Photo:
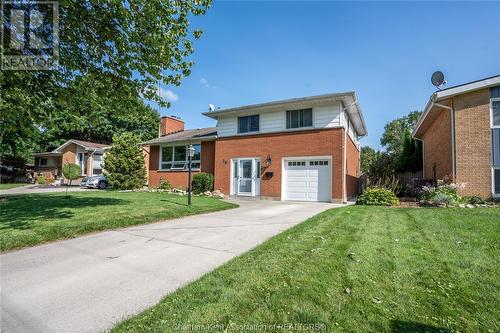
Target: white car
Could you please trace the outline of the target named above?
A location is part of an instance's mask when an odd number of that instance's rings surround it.
[[[80,184],[80,187],[92,188],[105,189],[109,186],[107,179],[104,175],[100,175],[100,176],[87,177],[83,178]]]

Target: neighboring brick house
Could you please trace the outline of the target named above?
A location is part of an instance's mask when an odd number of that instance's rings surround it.
[[[500,76],[493,77],[441,90],[432,95],[413,133],[414,137],[423,142],[423,177],[429,179],[435,178],[440,179],[447,178],[457,183],[465,183],[465,188],[461,190],[463,195],[479,195],[485,197],[500,197]]]
[[[80,165],[82,170],[82,177],[98,175],[102,174],[102,163],[105,150],[110,145],[101,144],[78,140],[68,140],[64,144],[50,152],[37,153],[33,154],[35,158],[34,170],[37,175],[43,175],[48,179],[56,179],[63,178],[62,169],[63,165],[67,163],[74,163]]]
[[[183,122],[173,117],[163,117],[160,137],[143,143],[147,157],[149,186],[157,186],[163,180],[168,180],[174,186],[187,187],[187,169],[186,146],[192,143],[196,150],[193,165],[195,172],[206,172],[214,174],[214,187],[228,195],[249,196],[282,200],[327,201],[344,202],[357,195],[360,170],[360,150],[358,138],[367,134],[365,123],[354,92],[347,92],[286,100],[207,112],[203,114],[217,121],[217,127],[192,130],[184,130]]]

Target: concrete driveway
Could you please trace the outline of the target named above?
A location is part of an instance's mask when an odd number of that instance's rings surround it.
[[[66,192],[66,186],[45,186],[33,184],[32,185],[28,185],[14,188],[5,190],[0,190],[0,196],[12,195],[29,194],[47,193],[60,192]],[[78,186],[68,186],[68,192],[91,191],[97,191],[93,189],[81,188]]]
[[[94,234],[70,240],[53,243],[1,255],[1,332],[96,332],[111,328],[114,324],[155,304],[164,296],[279,233],[322,211],[339,205],[320,203],[289,203],[266,201],[240,201],[240,208]]]

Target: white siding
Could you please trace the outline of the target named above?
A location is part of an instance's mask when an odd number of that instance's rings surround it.
[[[313,124],[314,128],[328,128],[339,127],[343,125],[343,112],[341,112],[341,102],[330,105],[313,108]],[[251,114],[260,114],[260,129],[259,133],[271,133],[275,132],[288,131],[286,128],[286,109],[282,110],[261,113],[257,112]],[[237,116],[227,116],[218,118],[217,127],[218,136],[223,137],[237,135]]]

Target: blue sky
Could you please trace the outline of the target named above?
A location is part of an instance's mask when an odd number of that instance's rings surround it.
[[[444,72],[449,86],[500,74],[500,2],[479,3],[449,2],[367,2],[229,2],[215,1],[205,16],[193,18],[192,25],[204,29],[203,37],[195,42],[195,52],[192,57],[195,62],[191,76],[185,79],[180,87],[163,87],[172,103],[171,109],[162,109],[161,115],[174,114],[185,120],[187,128],[214,126],[214,121],[202,115],[210,103],[224,108],[282,99],[353,90],[357,92],[369,132],[368,137],[362,139],[362,144],[380,148],[379,140],[386,122],[414,110],[423,108],[434,89],[430,82],[430,76],[436,69]]]

